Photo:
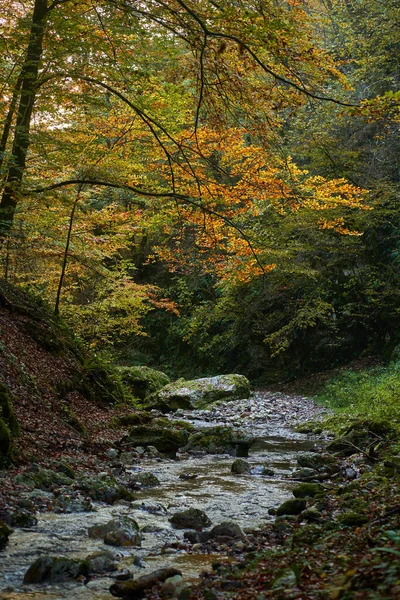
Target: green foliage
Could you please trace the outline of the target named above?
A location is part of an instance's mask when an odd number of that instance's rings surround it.
[[[85,396],[94,401],[99,403],[120,404],[130,403],[134,400],[128,388],[123,383],[119,370],[107,359],[99,355],[93,354],[86,359],[83,364],[80,379],[78,383],[79,389]]]
[[[400,362],[395,362],[386,367],[379,367],[369,370],[355,372],[351,371],[345,371],[333,380],[327,383],[317,395],[316,400],[330,406],[346,416],[361,416],[365,418],[389,423],[393,426],[400,428]]]

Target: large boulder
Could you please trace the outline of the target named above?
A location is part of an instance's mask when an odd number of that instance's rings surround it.
[[[188,430],[176,428],[172,426],[150,425],[133,426],[129,431],[129,437],[128,439],[133,445],[147,447],[152,446],[156,448],[159,452],[173,455],[180,448],[186,444],[189,438]]]
[[[90,538],[103,538],[105,544],[113,546],[141,546],[141,536],[137,522],[133,519],[127,516],[123,516],[102,524],[93,526],[88,529],[88,534]]]
[[[187,381],[182,378],[165,386],[158,392],[154,394],[150,402],[151,406],[165,412],[171,412],[181,409],[186,409],[203,408],[214,402],[221,400],[231,400],[247,398],[250,396],[250,384],[246,377],[236,374],[229,374],[192,380]]]
[[[217,426],[215,427],[205,428],[200,431],[190,434],[187,444],[181,449],[186,452],[195,452],[204,451],[210,454],[227,453],[238,456],[247,456],[249,447],[255,442],[255,439],[239,431],[223,426]]]
[[[24,577],[24,584],[35,583],[39,583],[44,581],[55,582],[62,581],[66,579],[73,579],[82,575],[86,576],[88,573],[88,566],[85,561],[81,561],[63,557],[45,555],[38,558],[29,568]]]
[[[130,390],[133,396],[142,400],[147,399],[150,395],[155,393],[162,388],[167,385],[170,381],[169,377],[164,373],[160,371],[152,369],[146,366],[134,366],[130,367],[121,367],[118,369],[123,382]]]
[[[177,528],[180,529],[200,529],[211,525],[211,521],[204,511],[194,508],[189,508],[189,509],[177,512],[168,520]]]

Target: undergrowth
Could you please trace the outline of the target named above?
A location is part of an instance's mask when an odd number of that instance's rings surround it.
[[[344,371],[339,375],[325,384],[321,391],[314,398],[318,403],[326,405],[334,410],[338,418],[360,417],[377,421],[384,421],[389,423],[400,430],[400,361],[391,363],[384,367],[375,367],[371,369],[360,371]]]

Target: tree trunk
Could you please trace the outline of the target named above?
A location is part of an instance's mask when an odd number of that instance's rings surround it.
[[[24,174],[26,163],[26,157],[30,140],[30,128],[34,104],[36,97],[39,69],[43,50],[43,40],[46,28],[48,13],[47,0],[35,0],[30,35],[25,59],[21,71],[20,77],[21,85],[20,98],[17,116],[12,151],[11,164],[7,174],[5,188],[0,203],[0,239],[7,237],[12,226],[17,202],[18,189]]]

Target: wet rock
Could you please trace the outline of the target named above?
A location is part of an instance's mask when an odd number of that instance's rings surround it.
[[[130,517],[122,516],[106,523],[93,526],[88,529],[88,534],[90,538],[103,538],[105,544],[116,546],[140,546],[141,542],[141,535],[139,531],[139,527],[136,521]]]
[[[149,473],[139,473],[139,474],[135,476],[136,481],[140,484],[141,487],[146,488],[152,488],[157,487],[161,484],[160,483],[159,479],[152,473],[148,472]]]
[[[267,467],[263,467],[262,471],[262,475],[268,476],[272,476],[271,477],[275,475],[275,472],[271,469]]]
[[[178,574],[167,578],[161,587],[160,591],[160,595],[165,598],[181,598],[181,593],[189,587],[183,580],[182,576]]]
[[[189,530],[191,531],[186,531],[184,534],[184,538],[188,541],[193,544],[200,544],[204,543],[210,539],[210,536],[209,532],[198,531],[194,530]]]
[[[316,522],[320,521],[322,517],[322,513],[321,512],[317,510],[317,508],[313,506],[314,507],[307,508],[301,512],[299,517],[299,521]]]
[[[154,395],[152,402],[152,406],[166,412],[171,412],[180,409],[185,409],[202,408],[210,404],[219,400],[232,400],[246,398],[250,397],[250,383],[244,375],[231,374],[186,381],[181,379],[167,385]]]
[[[292,478],[295,479],[309,479],[314,477],[318,475],[317,471],[314,471],[316,470],[309,468],[305,467],[300,469],[296,469],[292,474]]]
[[[209,534],[211,539],[216,539],[227,538],[243,540],[245,539],[245,536],[239,525],[231,521],[227,521],[215,526],[211,530]]]
[[[169,520],[176,528],[183,529],[200,529],[211,525],[211,521],[203,510],[191,508],[186,510],[175,513]]]
[[[117,597],[137,599],[145,597],[145,590],[152,587],[154,585],[159,582],[163,582],[170,577],[177,575],[182,575],[181,571],[172,567],[156,570],[137,579],[124,582],[115,582],[110,588],[110,592],[113,596]]]
[[[69,486],[73,484],[73,479],[64,474],[64,473],[47,469],[38,468],[39,469],[31,470],[19,474],[14,478],[14,482],[19,485],[24,485],[32,490],[36,488],[48,491],[53,491],[55,488],[63,486]]]
[[[90,477],[84,477],[80,478],[77,484],[81,490],[93,500],[101,501],[106,503],[111,504],[119,500],[133,500],[134,498],[133,494],[124,487],[120,485],[111,477],[106,476]]]
[[[277,508],[277,516],[290,515],[299,515],[306,507],[306,501],[302,499],[297,498],[293,499],[289,499]]]
[[[292,491],[293,495],[297,498],[301,498],[312,497],[316,496],[318,493],[322,492],[324,488],[321,484],[315,483],[304,482],[296,486]]]
[[[324,533],[324,529],[320,525],[312,523],[313,524],[306,524],[300,527],[294,531],[292,538],[292,546],[294,547],[311,546],[318,542],[318,540],[322,537]]]
[[[58,582],[67,579],[73,579],[82,575],[87,576],[88,572],[88,566],[85,561],[80,561],[62,557],[45,555],[38,558],[29,568],[24,577],[24,584],[37,583],[46,581],[53,582]]]
[[[313,453],[301,454],[298,458],[297,462],[300,467],[304,467],[309,468],[316,470],[323,468],[332,464],[336,461],[333,456],[329,454],[324,454],[315,452]]]
[[[151,395],[170,383],[170,378],[164,373],[160,371],[152,369],[146,366],[134,366],[132,367],[119,367],[119,373],[124,384],[128,386],[133,396],[142,400],[146,399]]]
[[[79,494],[60,494],[57,498],[54,504],[54,513],[63,513],[70,514],[74,513],[91,512],[95,510],[91,501],[89,498],[86,498]]]
[[[151,446],[156,448],[159,452],[167,454],[175,454],[177,450],[186,444],[189,438],[188,430],[175,428],[171,425],[167,427],[157,426],[143,425],[141,426],[132,427],[129,431],[129,440],[136,445],[141,445],[145,447]]]
[[[112,529],[105,534],[104,539],[104,544],[115,546],[141,546],[141,534],[139,531],[139,527],[135,520],[128,517],[119,517],[121,518],[111,520],[110,525],[112,524]]]
[[[104,573],[116,570],[116,562],[113,553],[107,550],[102,551],[96,552],[88,556],[85,561],[88,567],[88,575],[93,574]]]
[[[28,510],[19,508],[15,508],[9,515],[9,524],[13,527],[17,527],[28,528],[36,526],[38,522],[36,515],[32,512]]]
[[[8,525],[2,522],[0,522],[0,550],[4,548],[6,546],[9,537],[13,531]]]
[[[255,438],[236,430],[236,431],[228,427],[220,426],[203,429],[204,430],[191,434],[186,445],[182,449],[183,452],[195,452],[204,451],[211,454],[226,453],[236,454],[236,449],[238,445],[250,447],[255,442]]]
[[[231,472],[235,474],[246,474],[250,473],[250,464],[246,461],[241,458],[237,458],[233,463],[231,467]]]

